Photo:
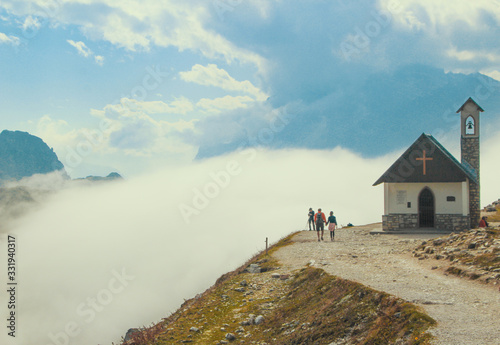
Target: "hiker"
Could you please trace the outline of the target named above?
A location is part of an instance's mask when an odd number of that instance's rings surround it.
[[[489,226],[488,222],[487,221],[486,222],[487,218],[486,216],[483,216],[480,221],[479,223],[479,227],[481,228],[485,228]]]
[[[315,226],[314,217],[315,213],[312,208],[309,208],[309,210],[308,217],[309,217],[308,221],[309,227],[309,231],[311,231],[311,223],[313,228],[312,230],[316,230]]]
[[[337,221],[335,216],[333,215],[333,211],[330,211],[330,216],[329,216],[326,224],[328,225],[328,230],[330,231],[330,235],[331,241],[334,241],[335,231],[337,225]]]
[[[326,221],[325,213],[321,212],[321,208],[319,208],[317,213],[315,214],[314,219],[314,220],[316,224],[316,229],[318,238],[318,242],[319,241],[323,240],[324,230],[324,224]],[[320,229],[321,231],[321,238],[320,235]]]

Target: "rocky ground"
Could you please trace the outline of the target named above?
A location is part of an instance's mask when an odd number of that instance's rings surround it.
[[[492,229],[475,229],[467,232],[455,234],[455,233],[435,239],[423,242],[414,252],[414,256],[420,260],[435,259],[433,269],[443,268],[446,273],[453,274],[488,284],[498,285],[500,288],[500,230],[491,228]]]
[[[438,322],[437,327],[431,331],[436,338],[434,343],[443,345],[456,344],[468,344],[472,345],[487,344],[500,344],[500,329],[498,322],[500,318],[500,298],[498,276],[495,268],[482,272],[475,263],[467,265],[467,262],[475,262],[469,257],[491,253],[498,245],[498,240],[489,238],[484,231],[473,231],[464,234],[448,236],[437,241],[431,239],[435,236],[429,235],[371,235],[369,231],[381,226],[377,224],[363,227],[350,228],[337,230],[334,243],[327,241],[318,243],[314,232],[305,231],[294,237],[295,244],[281,249],[274,256],[283,263],[284,269],[295,269],[303,266],[310,262],[333,275],[352,280],[412,302],[420,306],[433,318]],[[471,280],[469,274],[465,274],[460,277],[449,273],[450,263],[456,266],[463,265],[468,267],[468,272],[479,272],[481,279]],[[496,251],[497,261],[500,254]]]

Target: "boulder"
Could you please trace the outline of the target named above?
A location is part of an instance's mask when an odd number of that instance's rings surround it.
[[[133,334],[138,332],[141,331],[137,328],[130,328],[126,333],[125,338],[124,336],[124,341],[126,341],[130,340]]]
[[[259,265],[257,264],[250,264],[248,268],[247,269],[248,272],[251,273],[261,273],[261,269]]]

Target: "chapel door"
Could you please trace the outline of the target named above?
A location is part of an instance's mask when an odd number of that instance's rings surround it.
[[[430,228],[434,227],[435,205],[434,198],[433,194],[429,188],[424,188],[420,194],[418,199],[419,205],[419,227]]]

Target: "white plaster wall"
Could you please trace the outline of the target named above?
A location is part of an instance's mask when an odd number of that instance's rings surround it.
[[[459,214],[468,215],[467,183],[457,182],[459,183],[386,183],[385,192],[386,199],[385,202],[385,215],[397,213],[404,214],[414,214],[418,213],[418,197],[423,188],[428,187],[433,192],[435,199],[436,214]],[[455,196],[455,202],[447,201],[447,196]],[[411,208],[407,207],[407,202],[411,202]]]

